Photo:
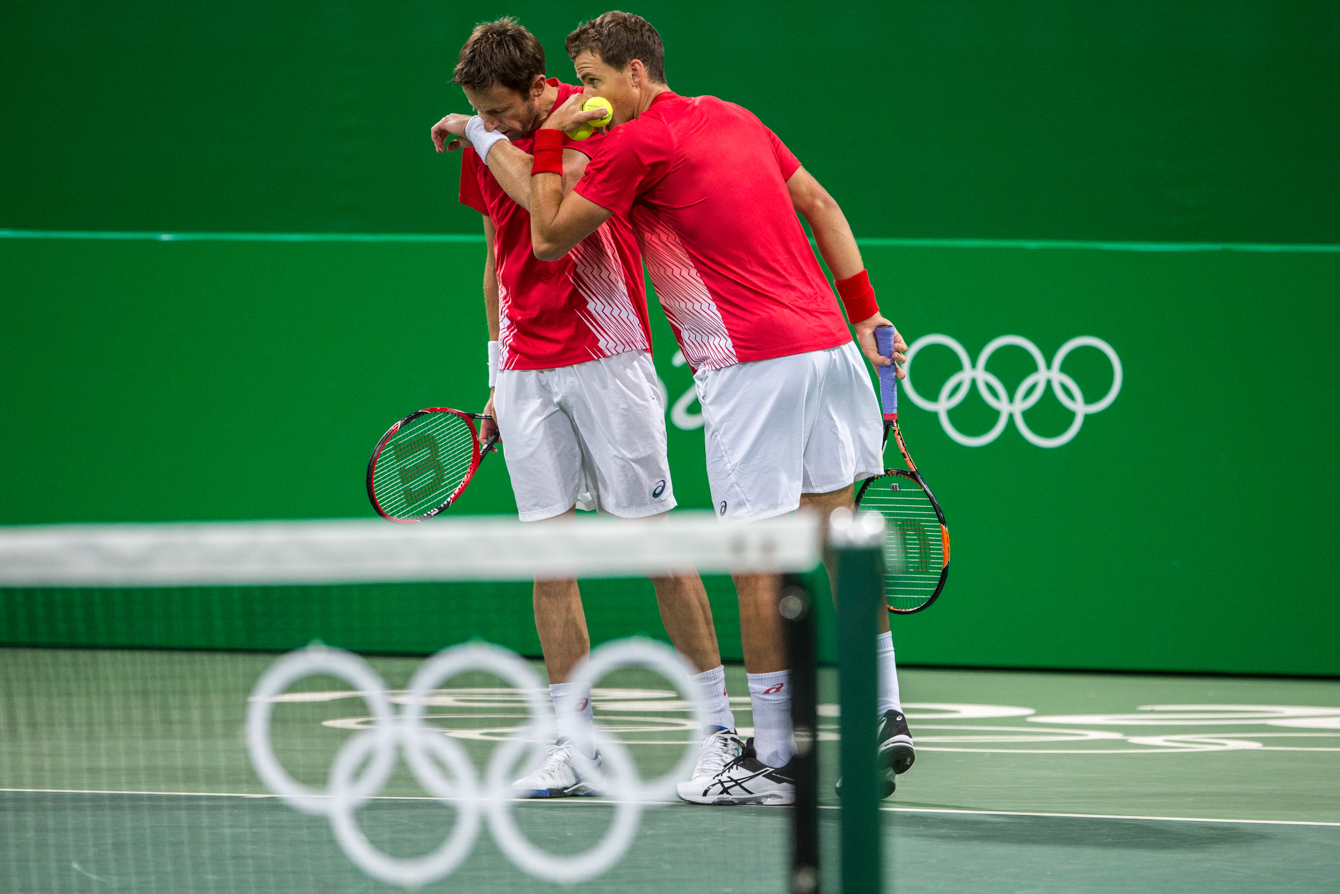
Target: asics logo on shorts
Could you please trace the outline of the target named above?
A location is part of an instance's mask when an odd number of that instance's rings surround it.
[[[664,493],[666,486],[666,480],[660,480],[650,494],[655,498],[659,498]]]
[[[1064,342],[1049,365],[1035,344],[1022,336],[1008,335],[995,338],[985,346],[974,364],[963,346],[949,335],[929,334],[916,339],[907,349],[903,385],[906,395],[920,408],[938,413],[944,432],[958,443],[970,447],[982,446],[996,440],[1011,418],[1024,438],[1038,447],[1053,448],[1069,443],[1078,433],[1086,416],[1103,411],[1116,399],[1122,384],[1122,365],[1116,353],[1107,342],[1092,336],[1079,336]],[[1111,364],[1112,382],[1105,395],[1095,403],[1087,403],[1076,380],[1061,371],[1061,365],[1071,352],[1079,347],[1091,347],[1103,352]],[[934,400],[925,398],[914,389],[912,374],[913,359],[922,348],[930,345],[940,345],[950,348],[957,356],[962,368],[945,381]],[[1048,384],[1062,406],[1076,415],[1066,431],[1052,438],[1035,434],[1025,422],[1024,413],[1038,403],[1046,393]],[[1008,346],[1024,348],[1034,360],[1038,370],[1024,377],[1011,396],[1000,379],[986,370],[987,362],[997,350]],[[959,432],[950,421],[949,412],[966,399],[974,384],[978,393],[990,408],[1000,413],[997,422],[983,435],[969,435]]]
[[[722,501],[719,506],[719,513],[722,517],[726,514],[727,508],[727,501]]]

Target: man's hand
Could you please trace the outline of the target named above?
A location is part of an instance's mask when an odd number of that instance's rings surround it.
[[[494,401],[494,391],[491,390],[489,399],[481,413],[489,417],[480,421],[480,432],[481,444],[488,441],[492,436],[499,433],[496,417]],[[499,436],[499,444],[502,440]]]
[[[907,346],[902,337],[895,329],[894,340],[894,357],[892,361],[879,354],[873,333],[876,328],[882,326],[892,326],[893,324],[881,315],[877,314],[854,325],[857,343],[870,362],[876,367],[885,366],[894,363],[897,378],[901,379],[906,377],[901,365],[906,362],[905,353]]]
[[[470,121],[473,115],[449,114],[432,127],[431,136],[438,153],[456,151],[470,145],[464,137],[466,124]]]
[[[567,132],[574,130],[578,125],[605,117],[607,111],[603,109],[583,110],[582,106],[590,97],[584,94],[574,94],[564,103],[551,111],[550,115],[541,128],[552,128]],[[603,133],[605,128],[597,128],[597,132]]]

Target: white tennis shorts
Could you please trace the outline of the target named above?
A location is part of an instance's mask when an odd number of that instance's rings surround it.
[[[699,369],[694,378],[705,425],[707,472],[717,518],[739,520],[768,518],[798,509],[802,493],[829,493],[883,472],[881,411],[860,348],[850,342],[830,349],[734,365],[718,370]]]
[[[651,356],[643,351],[632,351],[571,366],[542,370],[499,370],[493,401],[520,520],[532,521],[555,517],[572,508],[593,509],[622,518],[642,518],[667,511],[676,505],[668,463],[664,403]]]

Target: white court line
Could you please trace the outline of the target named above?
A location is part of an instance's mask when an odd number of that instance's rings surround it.
[[[1215,823],[1331,827],[1340,827],[1340,822],[1159,816],[986,810],[945,808],[880,807],[881,812],[1032,817]],[[171,792],[0,788],[0,793],[33,793],[123,795],[178,797],[210,797],[256,799],[277,799],[278,796],[268,793],[255,794],[206,792]],[[588,798],[564,798],[560,799],[512,799],[534,803],[565,804],[572,806],[595,806],[611,803],[607,800]],[[436,801],[440,798],[422,796],[377,796],[369,800]],[[821,804],[819,809],[830,810],[840,809],[839,805]],[[643,803],[679,804],[678,800]]]
[[[1037,812],[936,808],[880,807],[881,812],[986,815],[1091,819],[1162,821],[1167,822],[1187,822],[1286,825],[1340,827],[1340,822],[1216,818],[1094,814],[1078,813]],[[835,806],[820,805],[822,809],[839,809]]]

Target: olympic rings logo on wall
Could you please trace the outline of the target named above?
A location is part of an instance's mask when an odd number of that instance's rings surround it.
[[[1086,416],[1101,412],[1116,399],[1122,384],[1122,366],[1116,353],[1107,342],[1092,336],[1078,336],[1064,343],[1049,364],[1035,344],[1022,336],[1008,335],[995,338],[986,345],[974,364],[963,346],[951,336],[929,333],[913,341],[906,354],[904,390],[910,400],[920,408],[937,413],[945,433],[959,444],[970,447],[982,446],[996,440],[1011,418],[1024,438],[1038,447],[1055,448],[1070,442],[1078,433]],[[1070,352],[1082,346],[1101,350],[1112,364],[1112,383],[1103,398],[1094,403],[1088,403],[1075,380],[1060,369]],[[926,399],[914,389],[912,371],[913,359],[921,349],[931,345],[943,345],[955,352],[963,368],[944,381],[935,400]],[[1076,416],[1068,428],[1058,436],[1047,437],[1036,434],[1027,425],[1023,414],[1041,400],[1049,384],[1058,401]],[[996,351],[1006,346],[1016,346],[1028,351],[1037,365],[1037,371],[1026,376],[1011,396],[999,378],[986,370],[987,362]],[[974,384],[987,405],[1000,413],[999,420],[983,435],[966,435],[957,430],[949,418],[949,411],[963,403]]]
[[[643,810],[674,797],[676,782],[690,777],[698,756],[698,742],[689,740],[682,758],[662,777],[644,782],[625,745],[596,724],[594,737],[606,768],[598,780],[616,806],[607,835],[588,851],[574,855],[557,855],[528,841],[512,817],[513,796],[508,775],[528,749],[535,764],[557,735],[545,685],[526,661],[502,647],[481,642],[448,647],[425,662],[413,676],[401,713],[394,711],[384,681],[366,662],[351,652],[317,645],[288,653],[269,668],[253,688],[246,719],[247,748],[261,780],[289,806],[303,813],[327,816],[340,847],[367,875],[406,888],[426,885],[449,875],[471,852],[486,816],[495,842],[516,866],[535,877],[562,883],[586,881],[613,867],[631,845]],[[325,791],[298,783],[279,763],[270,738],[271,714],[285,691],[297,681],[316,674],[332,675],[353,685],[372,711],[372,725],[347,738],[335,757]],[[443,729],[426,724],[425,707],[445,681],[471,670],[496,674],[525,698],[528,721],[495,750],[481,781],[465,748]],[[458,816],[449,836],[435,852],[414,859],[395,858],[376,848],[361,832],[354,812],[377,796],[390,778],[402,752],[414,777],[431,795],[454,804]],[[670,647],[648,639],[630,638],[601,645],[575,670],[568,680],[594,684],[617,668],[647,667],[669,680],[691,707],[693,729],[700,729],[702,714],[690,666]]]

